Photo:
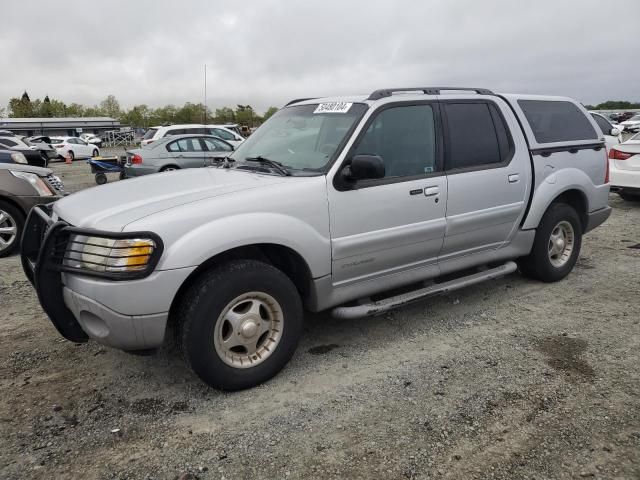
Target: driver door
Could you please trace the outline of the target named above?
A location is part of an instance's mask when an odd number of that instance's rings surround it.
[[[438,102],[407,103],[388,104],[372,114],[329,188],[330,225],[332,236],[332,280],[335,289],[358,285],[357,292],[381,290],[408,283],[414,279],[438,275],[437,259],[444,240],[446,221],[447,180],[442,171],[442,148]],[[341,180],[341,171],[357,153],[380,156],[385,166],[385,177],[374,180],[362,180],[350,185]]]

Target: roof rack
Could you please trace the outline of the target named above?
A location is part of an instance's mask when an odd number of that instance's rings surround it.
[[[289,101],[285,106],[285,107],[293,104],[296,103],[309,100],[312,100],[319,97],[310,97],[306,98],[300,98]]]
[[[472,91],[484,95],[493,95],[494,93],[490,90],[482,88],[456,87],[411,87],[409,88],[393,88],[379,89],[372,92],[368,98],[368,100],[376,100],[390,96],[395,92],[400,92],[421,91],[425,94],[432,95],[439,95],[444,90],[467,91]]]

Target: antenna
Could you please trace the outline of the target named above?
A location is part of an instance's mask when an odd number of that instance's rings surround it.
[[[207,71],[207,67],[205,63],[204,65],[204,102],[203,123],[206,128],[207,122]]]

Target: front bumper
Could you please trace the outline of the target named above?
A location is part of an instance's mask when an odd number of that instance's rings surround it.
[[[120,281],[92,277],[66,271],[56,259],[61,257],[60,250],[66,248],[66,242],[61,241],[66,222],[52,220],[50,207],[37,206],[29,213],[22,240],[21,258],[25,274],[34,286],[43,309],[61,335],[70,341],[85,342],[90,338],[106,345],[124,350],[138,350],[162,346],[170,307],[176,292],[194,268],[155,271],[145,278]]]

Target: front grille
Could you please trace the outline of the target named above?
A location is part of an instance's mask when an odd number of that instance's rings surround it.
[[[62,192],[64,191],[64,186],[62,182],[59,178],[52,174],[48,174],[46,178],[47,183],[56,190]]]
[[[46,180],[49,185],[54,189],[59,192],[64,192],[64,186],[62,182],[59,178],[52,174],[50,174],[46,176]]]

